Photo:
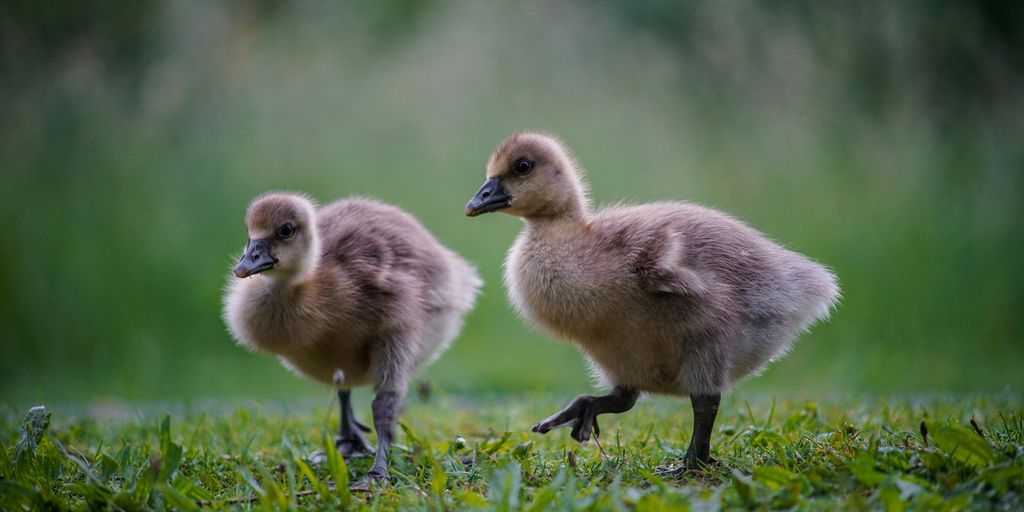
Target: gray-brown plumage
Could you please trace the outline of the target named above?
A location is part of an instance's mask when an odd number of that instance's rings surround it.
[[[761,369],[766,363],[785,353],[798,335],[816,321],[827,318],[839,295],[836,279],[825,267],[778,245],[755,230],[721,212],[693,204],[668,202],[590,210],[581,170],[565,146],[554,137],[536,133],[520,133],[507,138],[492,155],[487,166],[487,180],[465,209],[470,216],[497,210],[526,219],[526,224],[507,256],[504,278],[511,302],[525,319],[557,337],[576,343],[590,361],[597,379],[614,390],[608,396],[581,396],[567,408],[533,427],[541,434],[560,426],[573,426],[572,436],[581,442],[597,431],[597,414],[629,410],[641,392],[690,397],[695,413],[694,434],[681,471],[709,462],[709,440],[721,393],[736,381]]]
[[[337,201],[319,209],[305,196],[288,193],[272,193],[259,197],[249,206],[246,218],[249,241],[227,289],[224,302],[224,316],[229,329],[242,346],[278,357],[293,372],[338,389],[342,420],[337,445],[345,457],[372,451],[360,431],[370,431],[351,414],[350,388],[372,385],[377,393],[371,408],[378,437],[377,454],[369,476],[374,479],[386,478],[387,458],[396,418],[401,411],[411,375],[419,367],[439,356],[460,330],[464,316],[472,307],[481,281],[471,265],[438,242],[421,224],[400,209],[372,200],[356,198]]]

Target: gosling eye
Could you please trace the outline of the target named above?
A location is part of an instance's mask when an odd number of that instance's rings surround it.
[[[516,174],[520,175],[524,175],[530,172],[533,168],[533,164],[529,161],[525,159],[520,159],[515,162],[513,166],[513,170]]]
[[[285,239],[290,238],[294,234],[296,230],[293,224],[289,223],[286,223],[279,228],[277,234],[278,238]]]

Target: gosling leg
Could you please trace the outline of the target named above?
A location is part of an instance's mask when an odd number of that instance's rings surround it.
[[[539,423],[533,427],[531,431],[545,434],[555,428],[566,426],[572,426],[571,437],[580,443],[589,440],[593,431],[594,437],[600,437],[600,430],[597,420],[598,415],[608,413],[622,413],[632,409],[639,395],[639,391],[617,386],[608,395],[600,396],[583,395],[576,398],[564,409]]]
[[[710,440],[720,403],[721,394],[712,395],[694,395],[690,396],[694,417],[694,426],[689,447],[684,458],[685,465],[692,469],[698,469],[711,463],[710,452]]]
[[[693,412],[693,433],[682,464],[677,468],[658,473],[663,476],[680,477],[690,472],[699,470],[714,462],[710,455],[710,440],[720,403],[721,395],[716,393],[711,395],[691,395],[690,399]]]
[[[370,428],[358,421],[355,417],[351,403],[351,390],[338,390],[337,394],[339,399],[340,419],[339,435],[335,439],[336,447],[345,459],[367,455],[373,453],[373,449],[362,433],[369,432]]]
[[[389,455],[394,436],[394,428],[397,418],[403,407],[403,398],[399,393],[392,391],[379,391],[372,403],[374,426],[378,436],[378,442],[374,462],[368,474],[368,478],[372,481],[387,481]]]

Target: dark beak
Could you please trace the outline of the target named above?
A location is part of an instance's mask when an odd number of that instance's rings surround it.
[[[269,243],[269,239],[260,239],[254,240],[250,239],[242,257],[233,270],[236,277],[243,278],[268,270],[274,267],[278,261],[270,254]]]
[[[471,217],[505,208],[511,205],[511,197],[508,196],[503,189],[500,179],[496,178],[488,178],[474,196],[467,204],[465,208],[465,214]]]

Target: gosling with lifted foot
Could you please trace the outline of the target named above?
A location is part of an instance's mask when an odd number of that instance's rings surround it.
[[[627,412],[642,392],[690,398],[693,411],[693,432],[682,465],[670,471],[677,476],[711,462],[710,440],[722,393],[738,380],[755,373],[788,350],[797,336],[816,322],[827,318],[839,298],[837,279],[828,269],[804,256],[784,248],[743,223],[719,211],[690,203],[666,202],[592,210],[588,203],[583,171],[564,144],[553,136],[527,132],[509,136],[488,159],[485,182],[464,209],[468,217],[498,211],[525,219],[525,225],[508,254],[505,266],[505,283],[510,300],[521,316],[552,336],[575,343],[587,357],[599,382],[611,392],[603,396],[579,396],[566,408],[535,425],[532,431],[544,434],[557,427],[570,426],[572,439],[582,442],[599,433],[598,415]]]

